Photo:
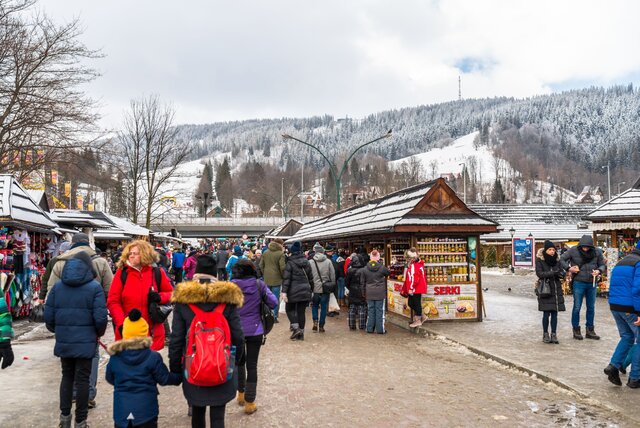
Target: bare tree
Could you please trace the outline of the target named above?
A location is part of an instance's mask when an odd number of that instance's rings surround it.
[[[35,4],[36,0],[0,0],[0,171],[16,173],[20,179],[61,157],[65,149],[81,147],[90,143],[96,130],[95,123],[98,117],[95,112],[95,102],[87,97],[78,87],[92,80],[97,76],[96,71],[82,64],[86,60],[101,57],[96,51],[90,50],[79,41],[81,30],[77,20],[61,26],[56,25],[44,14],[29,16],[26,12]]]
[[[191,149],[188,143],[177,144],[175,140],[176,130],[173,126],[174,111],[171,106],[162,104],[156,95],[145,99],[131,101],[131,111],[125,115],[125,130],[121,135],[124,147],[125,155],[129,168],[129,177],[132,185],[131,194],[134,221],[138,221],[138,206],[142,203],[142,211],[145,217],[145,227],[149,228],[154,214],[161,207],[160,198],[163,193],[161,188],[175,173],[178,165],[188,157]]]

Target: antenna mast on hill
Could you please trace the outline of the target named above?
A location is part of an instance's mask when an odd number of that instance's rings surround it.
[[[459,101],[463,100],[462,99],[461,90],[461,77],[460,75],[458,80],[459,86]]]

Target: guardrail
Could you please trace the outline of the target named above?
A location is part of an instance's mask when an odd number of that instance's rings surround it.
[[[282,217],[210,217],[205,220],[204,217],[182,215],[180,216],[165,216],[157,219],[152,222],[152,226],[161,226],[165,227],[176,226],[187,226],[189,225],[198,226],[271,226],[276,227],[293,218],[302,223],[308,223],[322,217],[309,217],[305,216],[302,220],[298,217],[292,217],[285,219]]]

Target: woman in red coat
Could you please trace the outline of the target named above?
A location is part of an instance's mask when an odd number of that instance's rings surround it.
[[[408,306],[413,310],[414,314],[413,321],[410,325],[412,328],[421,326],[428,317],[422,313],[422,305],[421,300],[422,294],[426,294],[427,288],[426,275],[424,269],[424,262],[420,259],[416,249],[412,248],[407,251],[406,255],[409,262],[405,275],[404,284],[405,288],[408,293]]]
[[[121,332],[122,326],[127,315],[133,308],[137,308],[150,326],[149,331],[152,341],[151,349],[158,351],[164,347],[165,335],[164,324],[152,322],[149,316],[148,309],[149,300],[162,304],[169,303],[173,289],[169,279],[162,269],[160,268],[161,280],[159,285],[155,284],[153,269],[153,264],[158,261],[158,255],[149,243],[138,239],[128,244],[123,251],[107,297],[107,307],[115,325],[115,340],[120,340],[122,336]],[[126,269],[126,284],[122,286],[122,269]],[[152,281],[155,291],[151,291]]]

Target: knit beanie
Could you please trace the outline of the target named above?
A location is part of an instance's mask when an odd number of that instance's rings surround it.
[[[290,250],[290,252],[293,254],[297,254],[301,252],[302,246],[301,242],[300,241],[296,241],[291,245]]]
[[[242,248],[240,246],[236,245],[233,250],[234,255],[238,257],[242,257],[243,253]]]
[[[216,261],[211,256],[207,255],[202,255],[197,258],[196,263],[195,274],[205,274],[213,276],[217,276],[217,268]]]
[[[122,334],[123,339],[128,339],[138,337],[144,337],[148,336],[149,328],[148,324],[142,316],[142,314],[139,309],[133,308],[129,313],[128,317],[124,319]]]
[[[553,242],[549,240],[545,240],[544,243],[544,251],[545,251],[550,248],[555,248],[555,246]]]
[[[313,251],[316,253],[323,253],[324,255],[325,250],[319,242],[316,242],[314,246],[313,247]]]
[[[375,262],[379,261],[381,257],[380,253],[376,250],[373,250],[370,254],[370,260]]]

